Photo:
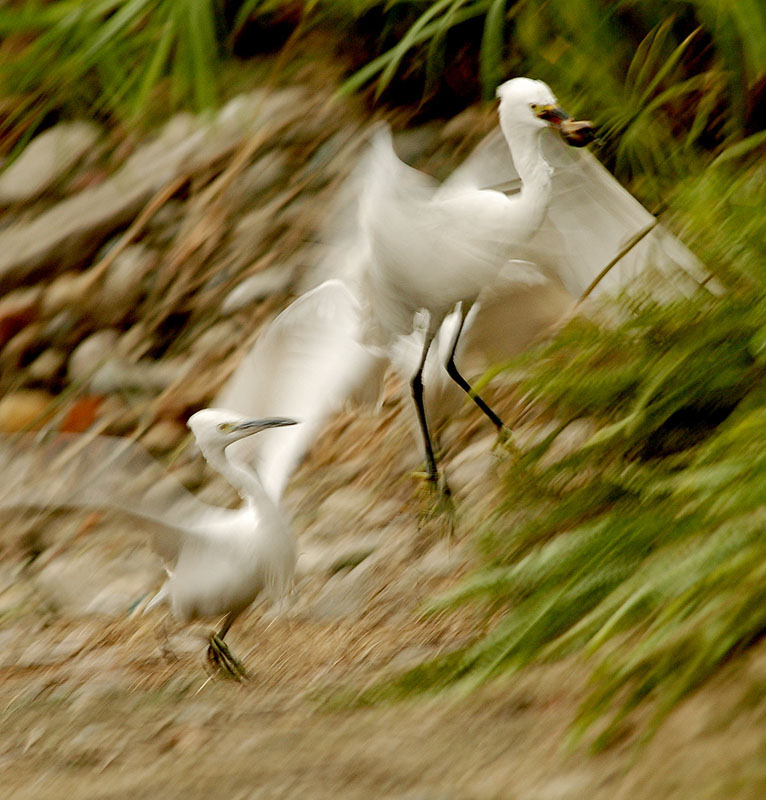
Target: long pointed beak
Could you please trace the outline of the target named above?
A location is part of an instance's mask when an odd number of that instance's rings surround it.
[[[546,122],[552,127],[557,128],[567,143],[576,147],[583,147],[596,139],[595,127],[592,122],[583,120],[576,120],[558,106],[554,105],[539,106],[535,111],[535,115]]]
[[[236,425],[232,431],[241,432],[246,435],[270,428],[295,425],[298,424],[298,420],[288,418],[275,417],[269,418],[246,420]]]
[[[564,111],[563,109],[556,105],[551,104],[534,107],[534,115],[555,127],[559,126],[564,122],[570,120],[571,116]]]

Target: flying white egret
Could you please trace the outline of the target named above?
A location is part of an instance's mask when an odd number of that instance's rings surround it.
[[[511,197],[499,191],[464,185],[438,187],[431,179],[403,164],[396,156],[387,130],[377,134],[364,169],[359,201],[359,232],[367,247],[363,283],[381,339],[389,341],[411,332],[414,315],[423,309],[428,313],[421,356],[410,384],[424,443],[427,479],[436,486],[438,474],[423,398],[423,371],[431,344],[446,316],[460,303],[460,316],[447,353],[446,372],[468,394],[501,432],[505,429],[502,420],[472,389],[455,365],[455,353],[467,314],[481,293],[496,283],[516,279],[518,252],[531,240],[545,218],[551,198],[552,170],[543,156],[541,133],[553,126],[572,144],[582,146],[593,139],[590,123],[576,122],[561,110],[551,90],[542,82],[517,77],[498,87],[500,125],[522,185],[519,194]],[[519,277],[520,284],[530,280],[526,268]]]

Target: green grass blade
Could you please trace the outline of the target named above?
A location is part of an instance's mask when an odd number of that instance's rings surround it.
[[[501,70],[503,50],[505,38],[505,21],[507,0],[493,0],[486,15],[480,50],[480,81],[485,99],[491,98],[502,77]]]

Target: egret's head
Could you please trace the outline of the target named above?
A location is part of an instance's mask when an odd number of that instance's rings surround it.
[[[297,424],[297,420],[280,417],[273,417],[258,419],[252,419],[228,410],[209,408],[197,412],[190,417],[187,423],[195,438],[201,450],[205,452],[214,449],[222,450],[231,444],[253,434],[266,429]]]
[[[514,78],[500,85],[496,92],[500,101],[499,114],[501,126],[506,133],[520,127],[527,127],[541,130],[548,127],[556,128],[570,145],[581,147],[589,143],[595,138],[595,130],[591,122],[577,121],[561,109],[556,98],[548,86],[541,81],[525,78]]]

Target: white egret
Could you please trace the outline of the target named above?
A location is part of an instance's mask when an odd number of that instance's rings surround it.
[[[292,582],[297,555],[290,527],[271,494],[265,489],[256,471],[228,455],[229,445],[267,429],[295,425],[297,421],[287,418],[248,419],[225,409],[203,409],[190,417],[188,424],[204,457],[237,491],[244,503],[238,510],[216,509],[215,519],[208,512],[204,524],[155,535],[155,546],[166,563],[168,579],[149,607],[165,598],[169,599],[175,616],[182,621],[225,615],[221,629],[211,635],[207,658],[224,667],[232,676],[245,677],[245,671],[223,640],[234,620],[263,590],[278,598],[287,592]]]
[[[379,360],[359,344],[360,309],[342,282],[331,280],[295,301],[266,327],[220,396],[236,405],[236,410],[206,409],[193,414],[187,422],[205,459],[239,492],[244,504],[236,510],[211,506],[199,500],[159,466],[139,444],[122,438],[55,435],[41,440],[29,436],[0,438],[0,454],[3,472],[0,484],[0,508],[24,506],[114,508],[150,522],[154,547],[164,560],[169,578],[147,608],[166,600],[181,622],[203,617],[224,617],[223,626],[211,634],[207,658],[236,678],[246,674],[223,640],[233,621],[261,593],[277,600],[291,587],[297,552],[288,521],[280,507],[282,494],[290,476],[317,436],[325,419],[356,392],[364,396],[368,376],[376,376],[372,400],[380,382]]]
[[[267,492],[255,470],[230,455],[229,448],[236,442],[268,429],[295,425],[297,420],[279,417],[252,419],[224,409],[205,409],[192,415],[187,422],[204,457],[237,491],[244,502],[236,509],[212,506],[199,500],[159,466],[138,443],[116,437],[55,435],[40,442],[29,436],[1,440],[5,466],[0,508],[28,506],[59,507],[114,508],[150,522],[153,546],[165,564],[167,579],[146,609],[168,601],[175,617],[183,623],[202,618],[224,618],[222,627],[209,636],[208,659],[234,677],[245,678],[245,671],[223,640],[235,618],[262,593],[275,600],[286,594],[292,583],[297,554],[289,524],[279,509],[279,496]]]
[[[455,354],[466,316],[482,291],[509,277],[513,280],[519,251],[534,235],[544,220],[551,199],[551,170],[542,153],[541,133],[552,126],[574,145],[582,146],[593,139],[590,123],[576,122],[561,110],[551,90],[542,82],[516,77],[498,88],[500,125],[522,184],[518,195],[509,197],[502,192],[471,186],[437,187],[429,178],[403,164],[395,155],[388,131],[377,134],[365,166],[359,202],[359,233],[367,245],[364,284],[379,332],[388,341],[411,332],[414,315],[422,309],[428,312],[421,357],[410,384],[425,447],[427,478],[435,486],[439,480],[423,399],[423,370],[433,340],[446,316],[460,303],[460,317],[447,353],[446,371],[492,421],[500,433],[505,428],[501,419],[473,390],[455,366]],[[530,278],[525,270],[519,281],[525,284]]]
[[[540,82],[519,77],[504,84],[498,89],[500,126],[441,185],[399,161],[386,131],[378,132],[368,154],[348,180],[324,238],[328,252],[315,274],[315,280],[331,276],[345,280],[364,310],[363,339],[382,346],[399,370],[411,380],[430,481],[437,479],[428,427],[454,407],[457,394],[467,390],[499,429],[503,422],[472,393],[462,374],[466,368],[476,375],[492,363],[511,357],[570,314],[583,294],[618,291],[639,284],[661,298],[716,286],[694,255],[650,214],[587,150],[566,145],[585,145],[592,135],[590,123],[574,122],[561,113],[549,88]],[[423,327],[410,334],[417,311],[428,311]],[[453,317],[446,317],[458,301],[463,301]],[[439,347],[430,345],[436,335]]]

